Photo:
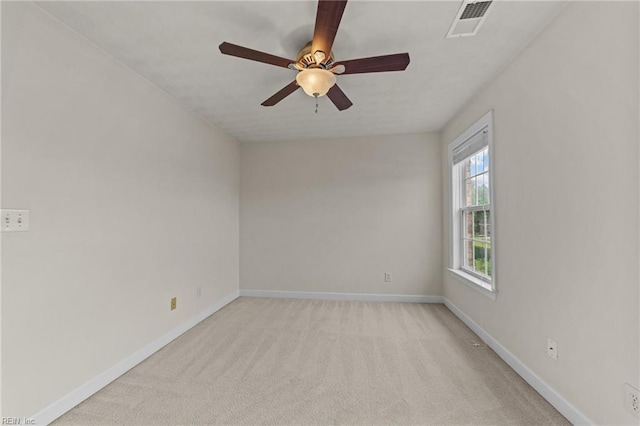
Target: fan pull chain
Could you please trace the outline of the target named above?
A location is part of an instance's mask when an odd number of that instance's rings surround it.
[[[317,115],[318,111],[318,93],[314,93],[315,103],[316,101],[315,106],[315,112]]]

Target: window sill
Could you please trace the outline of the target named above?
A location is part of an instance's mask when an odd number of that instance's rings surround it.
[[[497,295],[497,291],[491,287],[491,285],[471,275],[459,270],[448,268],[456,280],[470,287],[478,292],[495,301]]]

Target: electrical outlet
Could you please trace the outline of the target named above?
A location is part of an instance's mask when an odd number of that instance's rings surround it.
[[[549,338],[547,340],[547,352],[548,356],[554,360],[557,360],[558,356],[558,348],[557,343],[556,341]]]
[[[635,415],[636,417],[640,418],[640,391],[634,387],[627,383],[625,383],[625,407],[630,413]]]
[[[392,282],[392,277],[391,273],[384,273],[384,278],[385,282]]]
[[[25,232],[29,230],[29,210],[1,209],[1,228],[2,232]]]
[[[170,304],[171,310],[175,310],[177,306],[177,298],[175,297],[174,296],[171,300],[171,306]]]

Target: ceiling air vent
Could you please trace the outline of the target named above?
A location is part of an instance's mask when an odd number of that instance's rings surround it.
[[[476,35],[479,29],[486,18],[489,8],[493,1],[482,1],[464,0],[447,34],[446,38],[452,38]]]

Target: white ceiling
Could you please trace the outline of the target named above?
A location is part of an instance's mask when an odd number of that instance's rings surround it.
[[[352,1],[347,5],[333,48],[337,61],[409,51],[411,62],[406,71],[338,76],[338,84],[355,105],[340,113],[326,97],[320,99],[319,114],[314,114],[315,102],[300,89],[273,107],[262,107],[260,103],[295,79],[295,71],[220,54],[217,46],[224,41],[292,59],[300,48],[312,38],[317,3],[313,1],[229,1],[171,2],[155,1],[133,2],[38,2],[41,7],[208,120],[243,142],[377,135],[438,131],[476,93],[557,13],[564,2],[495,1],[478,36],[445,40],[447,31],[462,1]]]

